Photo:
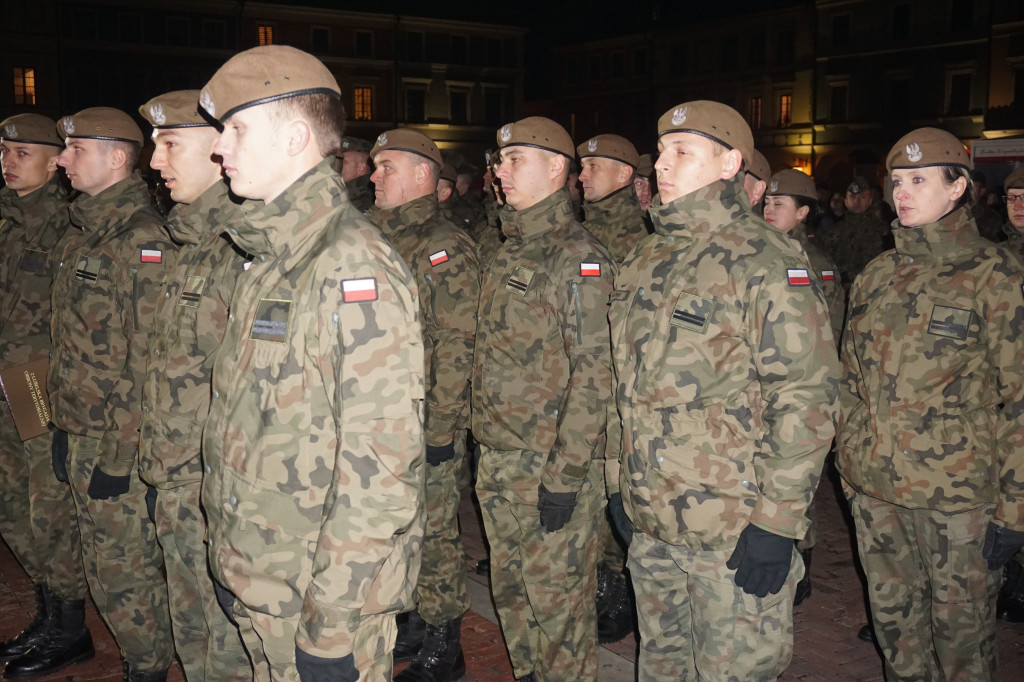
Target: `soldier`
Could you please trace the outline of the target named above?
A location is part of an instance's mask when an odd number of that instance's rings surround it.
[[[19,635],[0,644],[0,660],[7,662],[7,674],[20,677],[43,676],[94,655],[91,635],[84,623],[85,578],[82,563],[81,544],[70,487],[54,477],[51,462],[52,432],[22,442],[4,395],[0,395],[0,532],[33,583],[36,600],[36,616]],[[0,340],[0,363],[12,367],[47,356],[50,350],[50,290],[56,263],[52,258],[67,228],[67,199],[57,174],[57,157],[63,145],[52,119],[36,114],[20,114],[0,122],[0,160],[6,185],[0,192]]]
[[[219,132],[197,112],[199,90],[169,92],[140,106],[140,112],[153,126],[154,151],[149,165],[160,174],[175,203],[168,220],[173,237],[185,246],[178,255],[158,300],[150,342],[151,350],[143,393],[139,467],[141,478],[155,488],[153,515],[167,576],[171,621],[176,649],[187,681],[252,680],[252,671],[236,627],[219,606],[207,563],[205,543],[206,525],[200,506],[202,467],[200,451],[202,430],[210,407],[210,376],[214,355],[225,332],[232,290],[248,259],[224,235],[244,220],[237,204],[229,198],[219,163],[211,155]]]
[[[658,120],[660,155],[656,162],[661,201],[650,208],[655,229],[619,271],[609,313],[617,387],[618,415],[609,419],[608,504],[624,537],[633,536],[627,561],[637,596],[640,634],[639,679],[643,681],[698,679],[769,680],[780,676],[792,656],[792,593],[804,570],[793,542],[806,532],[806,514],[833,434],[838,365],[825,305],[800,246],[753,216],[743,184],[742,164],[753,152],[751,129],[735,110],[713,101],[693,101],[672,108]]]
[[[455,184],[457,177],[457,172],[450,159],[446,159],[443,164],[437,184],[436,195],[439,208],[446,219],[451,223],[468,228],[468,221],[455,217],[453,207],[457,198],[455,191]]]
[[[372,177],[376,190],[376,206],[368,214],[412,271],[420,291],[420,314],[424,335],[426,411],[424,425],[426,440],[426,527],[423,544],[423,560],[416,592],[418,616],[427,622],[422,647],[412,664],[395,679],[412,682],[450,682],[466,674],[460,635],[462,617],[469,607],[465,557],[459,535],[458,512],[461,492],[460,477],[466,463],[466,438],[470,415],[469,384],[472,367],[480,268],[475,244],[469,236],[439,213],[436,191],[443,158],[434,143],[422,133],[408,129],[396,129],[381,134],[370,152],[376,169]],[[419,648],[414,636],[402,642],[405,656]]]
[[[360,211],[365,212],[374,205],[374,189],[370,180],[371,170],[369,153],[372,145],[368,142],[355,137],[345,136],[342,140],[335,157],[341,162],[334,167],[340,173],[345,184],[350,202]]]
[[[639,161],[639,156],[634,146],[623,137],[608,134],[595,136],[576,148],[583,168],[580,175],[583,191],[584,227],[606,247],[616,263],[620,263],[636,244],[648,234],[633,184],[633,176]]]
[[[230,58],[203,88],[199,104],[224,127],[213,153],[220,156],[233,193],[246,198],[246,221],[228,232],[237,245],[254,256],[251,267],[238,278],[225,335],[213,367],[211,412],[203,436],[203,503],[208,515],[210,560],[214,578],[235,596],[221,594],[238,623],[258,681],[343,681],[391,679],[396,614],[411,609],[423,533],[423,354],[416,285],[399,255],[351,204],[329,158],[339,144],[345,117],[337,81],[315,57],[288,46],[255,47]]]
[[[650,154],[644,154],[640,156],[636,172],[634,176],[634,185],[642,214],[647,218],[647,211],[652,202],[652,191],[651,176],[654,172],[652,159]]]
[[[986,176],[981,171],[975,170],[971,172],[971,179],[976,191],[976,199],[972,209],[976,225],[981,236],[993,242],[1000,242],[1003,238],[1003,225],[998,212],[990,206],[988,202],[991,197],[986,184]]]
[[[849,183],[845,197],[845,216],[821,237],[820,245],[833,259],[839,265],[843,285],[848,289],[851,282],[863,269],[870,260],[892,246],[892,237],[888,226],[882,221],[871,214],[871,189],[867,181],[861,176],[857,176]]]
[[[141,130],[128,115],[114,108],[89,108],[60,120],[59,129],[66,142],[58,161],[80,195],[70,206],[71,225],[63,244],[52,291],[53,310],[51,328],[54,349],[48,373],[51,418],[55,426],[69,434],[66,452],[55,443],[53,465],[58,478],[69,480],[76,504],[86,571],[93,599],[116,639],[125,662],[125,680],[152,682],[164,680],[174,655],[162,558],[145,500],[148,488],[137,476],[141,395],[149,349],[149,333],[160,287],[178,250],[163,228],[161,217],[151,204],[147,187],[134,169],[143,140]]]
[[[762,153],[755,149],[752,154],[749,166],[746,170],[744,177],[744,188],[748,195],[750,203],[755,213],[763,215],[763,201],[768,181],[772,176],[769,163]]]
[[[482,447],[476,487],[491,553],[491,587],[515,675],[521,680],[593,680],[597,678],[596,594],[597,520],[604,512],[603,461],[606,412],[611,399],[609,346],[605,304],[610,293],[613,264],[607,250],[574,219],[566,182],[574,145],[562,126],[546,118],[532,117],[503,126],[497,134],[501,158],[497,173],[507,204],[501,215],[505,242],[486,268],[481,288],[473,382],[473,434]]]
[[[856,525],[858,550],[867,578],[874,631],[883,654],[886,680],[993,680],[996,666],[994,605],[999,571],[1024,544],[1024,332],[1021,264],[1011,254],[979,236],[969,208],[972,194],[967,153],[957,137],[936,128],[922,128],[905,135],[888,153],[887,164],[894,186],[896,249],[873,260],[852,285],[843,343],[842,409],[837,462]]]
[[[456,153],[451,153],[457,173],[455,187],[455,199],[454,214],[458,219],[453,221],[458,225],[462,221],[469,225],[486,221],[487,217],[486,207],[483,202],[483,191],[475,187],[478,172],[475,166],[468,164],[462,156]]]
[[[1002,229],[1006,239],[1006,246],[1024,261],[1024,165],[1011,172],[1004,182],[1005,199],[1008,218]]]
[[[485,154],[486,169],[483,176],[485,197],[484,199],[485,219],[470,223],[467,228],[471,237],[476,242],[481,266],[485,266],[499,249],[503,239],[500,225],[499,214],[504,203],[504,199],[497,181],[494,176],[494,166],[496,162],[497,154],[489,151]]]

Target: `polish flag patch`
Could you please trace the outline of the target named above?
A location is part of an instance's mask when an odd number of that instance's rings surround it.
[[[787,269],[787,273],[788,281],[791,286],[806,286],[810,284],[808,272],[806,269]]]
[[[825,281],[832,281],[836,278],[833,270],[825,270],[821,272],[822,280]]]
[[[580,267],[580,275],[586,277],[597,277],[601,275],[601,267],[600,263],[581,262]]]
[[[366,278],[362,279],[342,280],[343,303],[374,301],[377,300],[378,296],[376,278]]]
[[[436,266],[449,261],[449,257],[445,249],[437,252],[430,255],[429,260],[432,266]]]
[[[141,254],[140,259],[142,263],[162,263],[162,251],[155,249],[141,249]]]

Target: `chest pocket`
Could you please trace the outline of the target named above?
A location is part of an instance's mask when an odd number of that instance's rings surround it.
[[[46,270],[47,252],[35,249],[27,249],[21,261],[21,269],[38,274],[45,274]]]

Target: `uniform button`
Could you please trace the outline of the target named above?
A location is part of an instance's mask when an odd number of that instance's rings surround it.
[[[638,294],[641,296],[645,295],[645,289],[644,287],[640,287],[638,291]]]
[[[204,468],[206,474],[211,474],[212,472],[211,466],[207,465]]]
[[[630,353],[627,357],[628,362],[632,362],[634,358],[635,357],[631,354]]]
[[[60,263],[59,261],[59,267],[63,267],[64,263],[62,260]]]
[[[143,412],[148,414],[150,410],[148,406],[144,406],[143,408]]]
[[[911,257],[907,259],[909,263],[913,263],[915,258]]]
[[[265,258],[266,259],[264,254],[260,254],[259,256],[259,260],[262,262],[265,262]]]
[[[158,358],[161,354],[161,353],[159,349],[157,349],[156,351],[155,349],[155,354]]]
[[[751,484],[749,481],[745,480],[740,483],[743,487],[748,489],[751,488]]]
[[[138,465],[137,469],[140,473],[144,471],[144,467],[140,464],[141,465]]]
[[[663,462],[664,460],[663,456],[657,456],[657,461],[659,464]]]
[[[229,504],[232,506],[236,506],[238,502],[237,498],[233,495],[231,495],[228,500]]]
[[[229,322],[232,323],[235,321],[235,318],[233,314],[229,314]]]
[[[168,430],[166,428],[162,428],[161,430],[161,434],[165,436],[169,435],[168,434]]]
[[[213,390],[212,392],[212,396],[214,399],[218,399],[219,397],[219,393],[217,390]]]
[[[229,229],[230,234],[237,236],[238,234],[237,230],[234,228],[230,228],[232,229]]]
[[[165,292],[165,298],[170,298],[171,295],[170,292]]]

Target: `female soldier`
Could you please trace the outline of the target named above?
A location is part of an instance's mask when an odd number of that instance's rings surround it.
[[[995,672],[995,597],[1000,568],[1024,543],[1024,308],[1021,266],[1011,254],[979,237],[969,206],[973,195],[967,155],[959,140],[940,129],[924,128],[909,133],[896,144],[887,157],[898,218],[893,224],[896,248],[874,259],[852,285],[843,344],[843,379],[838,464],[855,519],[860,557],[867,576],[874,630],[883,653],[887,680],[992,680]]]

